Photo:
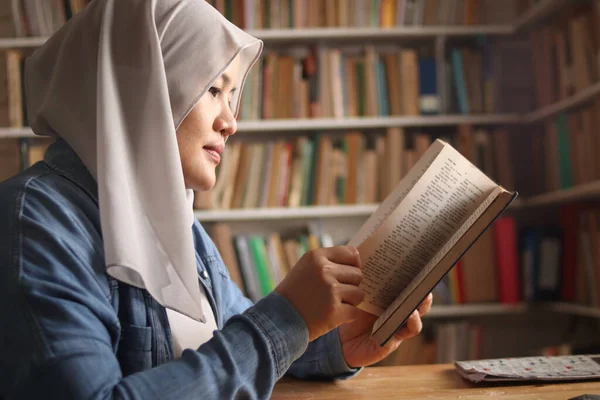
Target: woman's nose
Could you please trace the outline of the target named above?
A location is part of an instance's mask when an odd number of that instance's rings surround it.
[[[215,122],[215,130],[219,131],[224,137],[226,140],[230,136],[236,133],[237,129],[237,122],[234,116],[232,111],[228,108],[219,116]]]

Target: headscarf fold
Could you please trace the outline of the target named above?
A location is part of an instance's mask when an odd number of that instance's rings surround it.
[[[193,215],[187,198],[176,138],[176,129],[202,96],[236,56],[240,55],[240,73],[232,103],[233,111],[237,115],[243,83],[249,70],[262,51],[262,42],[239,29],[203,0],[94,0],[26,60],[25,79],[28,114],[34,134],[61,137],[74,149],[97,182],[107,273],[125,283],[145,289],[162,305],[199,321],[204,321],[191,226]]]

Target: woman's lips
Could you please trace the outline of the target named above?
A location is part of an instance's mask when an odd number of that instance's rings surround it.
[[[213,147],[205,146],[203,149],[209,156],[211,158],[215,161],[215,163],[219,164],[221,159],[221,156],[218,150]]]

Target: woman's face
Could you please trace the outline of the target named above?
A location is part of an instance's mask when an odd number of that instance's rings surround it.
[[[182,122],[177,130],[177,139],[186,189],[203,191],[211,189],[214,185],[216,180],[215,170],[220,161],[227,137],[234,134],[237,129],[237,124],[231,109],[231,102],[238,76],[239,64],[239,56],[230,65],[201,98],[197,104]]]

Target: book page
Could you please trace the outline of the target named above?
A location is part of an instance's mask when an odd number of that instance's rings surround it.
[[[406,194],[397,207],[371,236],[358,247],[363,263],[363,280],[360,286],[366,293],[365,299],[358,307],[379,316],[417,276],[423,268],[481,203],[486,199],[497,186],[494,182],[474,166],[451,146],[445,146],[411,190]]]
[[[419,285],[458,242],[503,191],[502,187],[496,187],[492,192],[477,208],[473,213],[468,216],[463,224],[458,228],[441,248],[425,266],[419,271],[417,275],[400,294],[380,316],[374,323],[372,331],[375,332],[385,323],[404,302]]]
[[[396,209],[400,203],[423,175],[434,161],[438,155],[447,144],[440,140],[436,140],[428,149],[424,155],[401,181],[363,225],[347,245],[358,247],[361,243],[378,229],[383,223]]]

